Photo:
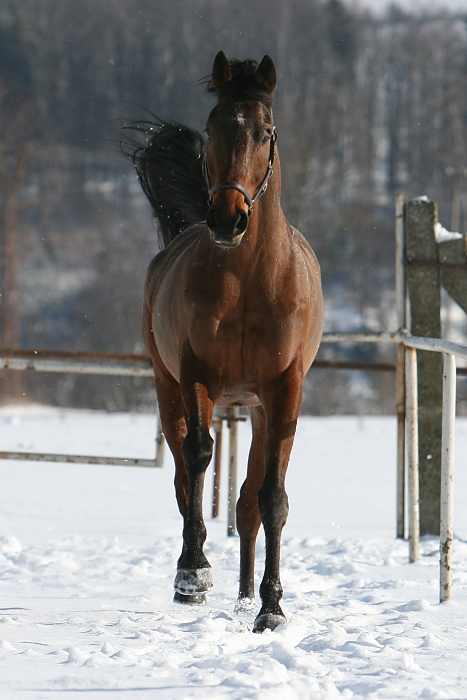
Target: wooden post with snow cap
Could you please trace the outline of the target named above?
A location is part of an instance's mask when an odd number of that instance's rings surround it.
[[[419,490],[418,419],[417,363],[417,354],[414,348],[406,347],[406,395],[408,466],[408,523],[409,561],[413,563],[419,560],[420,554],[420,548],[419,544],[420,536],[419,513]]]
[[[443,379],[443,409],[441,487],[440,549],[440,603],[450,600],[452,596],[452,558],[453,536],[454,460],[454,438],[456,403],[456,363],[455,356],[447,353],[444,356]]]

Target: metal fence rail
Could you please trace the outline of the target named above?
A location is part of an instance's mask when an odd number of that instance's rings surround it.
[[[125,376],[141,376],[154,377],[151,362],[147,356],[124,354],[73,352],[61,351],[4,349],[0,349],[0,369],[25,370],[32,370],[40,372],[61,372],[81,374]],[[164,439],[158,419],[156,433],[156,451],[154,459],[128,458],[85,455],[53,454],[30,452],[6,451],[0,451],[0,459],[48,462],[92,464],[154,468],[159,468],[163,466],[164,451]]]
[[[104,374],[124,376],[133,376],[154,377],[151,362],[147,355],[127,355],[123,354],[75,352],[40,350],[13,350],[0,348],[0,369],[23,370],[33,370],[47,372],[64,372],[82,374]],[[393,372],[397,369],[395,364],[389,363],[341,360],[318,359],[313,362],[312,369],[331,369],[354,370],[385,371]],[[372,339],[376,336],[365,334],[333,334],[324,334],[322,342],[342,342],[338,338],[345,337],[345,342],[380,342]]]
[[[150,359],[147,355],[132,354],[71,351],[14,349],[0,348],[0,369],[22,371],[26,370],[50,373],[68,373],[88,375],[131,376],[153,378],[153,371]],[[158,420],[156,439],[156,454],[154,459],[126,458],[60,454],[50,454],[34,452],[0,451],[0,459],[110,465],[142,467],[163,467],[165,440]],[[317,369],[327,369],[389,371],[395,371],[395,365],[388,363],[374,363],[332,360],[316,360],[313,367]],[[367,334],[363,333],[339,334],[324,334],[322,342],[393,342],[393,334]],[[231,443],[235,443],[235,426],[231,432]],[[232,517],[230,513],[229,520],[232,529]],[[222,433],[217,429],[216,436]],[[220,464],[216,471],[220,473]],[[232,420],[227,425],[231,426]]]
[[[88,464],[151,468],[164,466],[161,464],[157,463],[157,459],[130,458],[110,457],[104,457],[85,455],[76,455],[49,453],[36,453],[9,451],[0,451],[0,459],[11,460],[46,462]]]
[[[145,355],[114,353],[69,352],[65,351],[9,349],[0,349],[0,369],[21,370],[33,370],[43,372],[58,372],[82,374],[94,374],[128,376],[138,376],[153,377],[153,371],[150,359]]]

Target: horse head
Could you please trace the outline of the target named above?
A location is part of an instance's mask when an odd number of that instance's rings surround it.
[[[266,55],[258,66],[254,61],[240,63],[228,60],[221,50],[214,60],[209,90],[217,94],[217,103],[208,118],[205,131],[207,136],[205,170],[209,188],[209,208],[206,219],[213,241],[223,247],[237,247],[245,234],[255,203],[266,191],[274,159],[274,145],[276,138],[272,112],[273,93],[276,86],[276,71],[272,59]]]

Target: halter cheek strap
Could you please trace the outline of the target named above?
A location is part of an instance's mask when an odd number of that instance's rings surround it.
[[[273,133],[270,139],[270,147],[268,168],[262,182],[253,198],[250,195],[244,186],[237,182],[226,180],[220,181],[211,187],[205,159],[203,164],[205,175],[208,186],[208,194],[209,196],[208,203],[211,208],[213,195],[220,189],[235,189],[243,195],[248,206],[248,218],[252,215],[255,202],[263,196],[267,189],[269,179],[273,173],[273,166],[275,155],[275,145],[277,138],[276,128],[273,126]]]

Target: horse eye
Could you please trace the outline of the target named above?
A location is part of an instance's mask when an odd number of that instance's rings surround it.
[[[210,129],[208,128],[207,127],[204,131],[208,139],[212,138],[212,133]]]
[[[261,142],[261,145],[265,145],[270,139],[272,137],[268,134],[264,136]]]

